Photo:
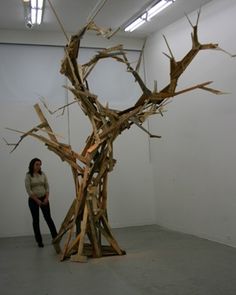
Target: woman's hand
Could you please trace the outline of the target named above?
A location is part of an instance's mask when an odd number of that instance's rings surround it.
[[[42,204],[45,205],[47,205],[49,202],[49,192],[46,192],[45,197]]]
[[[49,201],[49,199],[47,195],[42,203],[43,205],[47,205]]]
[[[40,206],[44,204],[43,203],[41,200],[37,199],[36,203]]]
[[[35,195],[31,195],[31,197],[38,205],[39,206],[40,206],[44,203]]]
[[[38,205],[39,206],[41,206],[43,203],[39,198],[35,197],[34,199],[35,201]]]

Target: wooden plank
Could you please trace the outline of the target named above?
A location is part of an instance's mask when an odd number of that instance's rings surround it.
[[[52,141],[57,142],[57,139],[53,133],[53,131],[50,126],[40,107],[39,104],[35,104],[34,107],[35,110],[38,116],[42,123],[46,123],[48,125],[44,128],[49,131],[48,133],[49,137]]]
[[[61,255],[61,258],[60,258],[62,262],[65,258],[67,253],[69,243],[72,235],[73,229],[73,227],[72,227],[69,232],[67,236],[66,242],[64,246],[64,249]]]
[[[71,261],[78,262],[84,262],[88,259],[83,255],[84,241],[86,232],[88,217],[88,209],[86,204],[84,208],[83,219],[81,223],[81,230],[79,242],[78,251],[76,255],[71,256]]]
[[[78,251],[78,245],[77,245],[79,242],[80,238],[80,234],[78,234],[76,238],[72,241],[68,247],[67,254],[68,252],[68,256],[72,256],[71,255],[73,251]]]
[[[103,235],[105,237],[112,247],[116,252],[119,255],[123,255],[123,253],[119,246],[118,245],[115,239],[110,236],[101,225],[98,225],[99,229]]]
[[[101,248],[98,242],[98,238],[95,224],[95,220],[93,216],[92,202],[89,200],[88,199],[87,204],[89,217],[89,221],[91,230],[91,236],[93,243],[93,247],[95,251],[95,257],[102,257]]]
[[[65,228],[67,227],[70,221],[71,221],[74,214],[75,205],[76,201],[76,200],[75,198],[71,205],[61,225],[60,229],[58,233],[58,235],[60,238],[60,239],[62,238],[61,233],[64,233]],[[59,240],[56,237],[55,242]]]

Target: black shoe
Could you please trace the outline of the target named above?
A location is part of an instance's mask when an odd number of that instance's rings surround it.
[[[44,246],[44,245],[41,241],[39,244],[38,242],[38,246],[39,248],[43,248]]]

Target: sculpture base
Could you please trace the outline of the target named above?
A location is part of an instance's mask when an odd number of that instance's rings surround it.
[[[102,245],[101,248],[101,256],[96,256],[96,254],[94,250],[90,244],[84,244],[83,255],[78,255],[77,251],[74,251],[74,253],[71,253],[70,257],[65,257],[67,258],[71,258],[69,259],[73,262],[83,262],[81,263],[87,262],[88,258],[98,258],[110,256],[114,256],[119,255],[119,256],[124,255],[126,255],[126,251],[122,250],[121,249],[121,254],[117,253],[111,246],[106,245]]]

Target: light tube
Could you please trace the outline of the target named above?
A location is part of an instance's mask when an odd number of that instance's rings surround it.
[[[31,20],[32,24],[36,24],[37,16],[37,9],[33,8],[31,8]]]
[[[131,32],[138,28],[139,27],[144,23],[148,21],[157,14],[163,10],[175,1],[176,0],[162,0],[157,3],[157,4],[153,6],[148,10],[145,11],[141,16],[136,19],[124,29],[127,32]]]
[[[127,31],[131,32],[138,28],[140,26],[145,22],[143,19],[139,18],[137,19],[127,27],[126,26],[125,31]]]
[[[39,9],[37,12],[37,24],[40,25],[42,20],[42,9]]]
[[[38,0],[37,3],[38,1],[38,5],[37,5],[39,9],[42,9],[43,8],[44,0]]]
[[[159,13],[167,7],[173,3],[171,1],[167,1],[163,0],[161,1],[154,6],[148,11],[148,15],[147,19],[148,21],[157,14]]]
[[[32,10],[34,7],[36,10],[37,6],[37,0],[31,0],[31,6]]]
[[[31,0],[31,21],[33,25],[35,24],[40,25],[42,21],[43,11],[44,0]]]

